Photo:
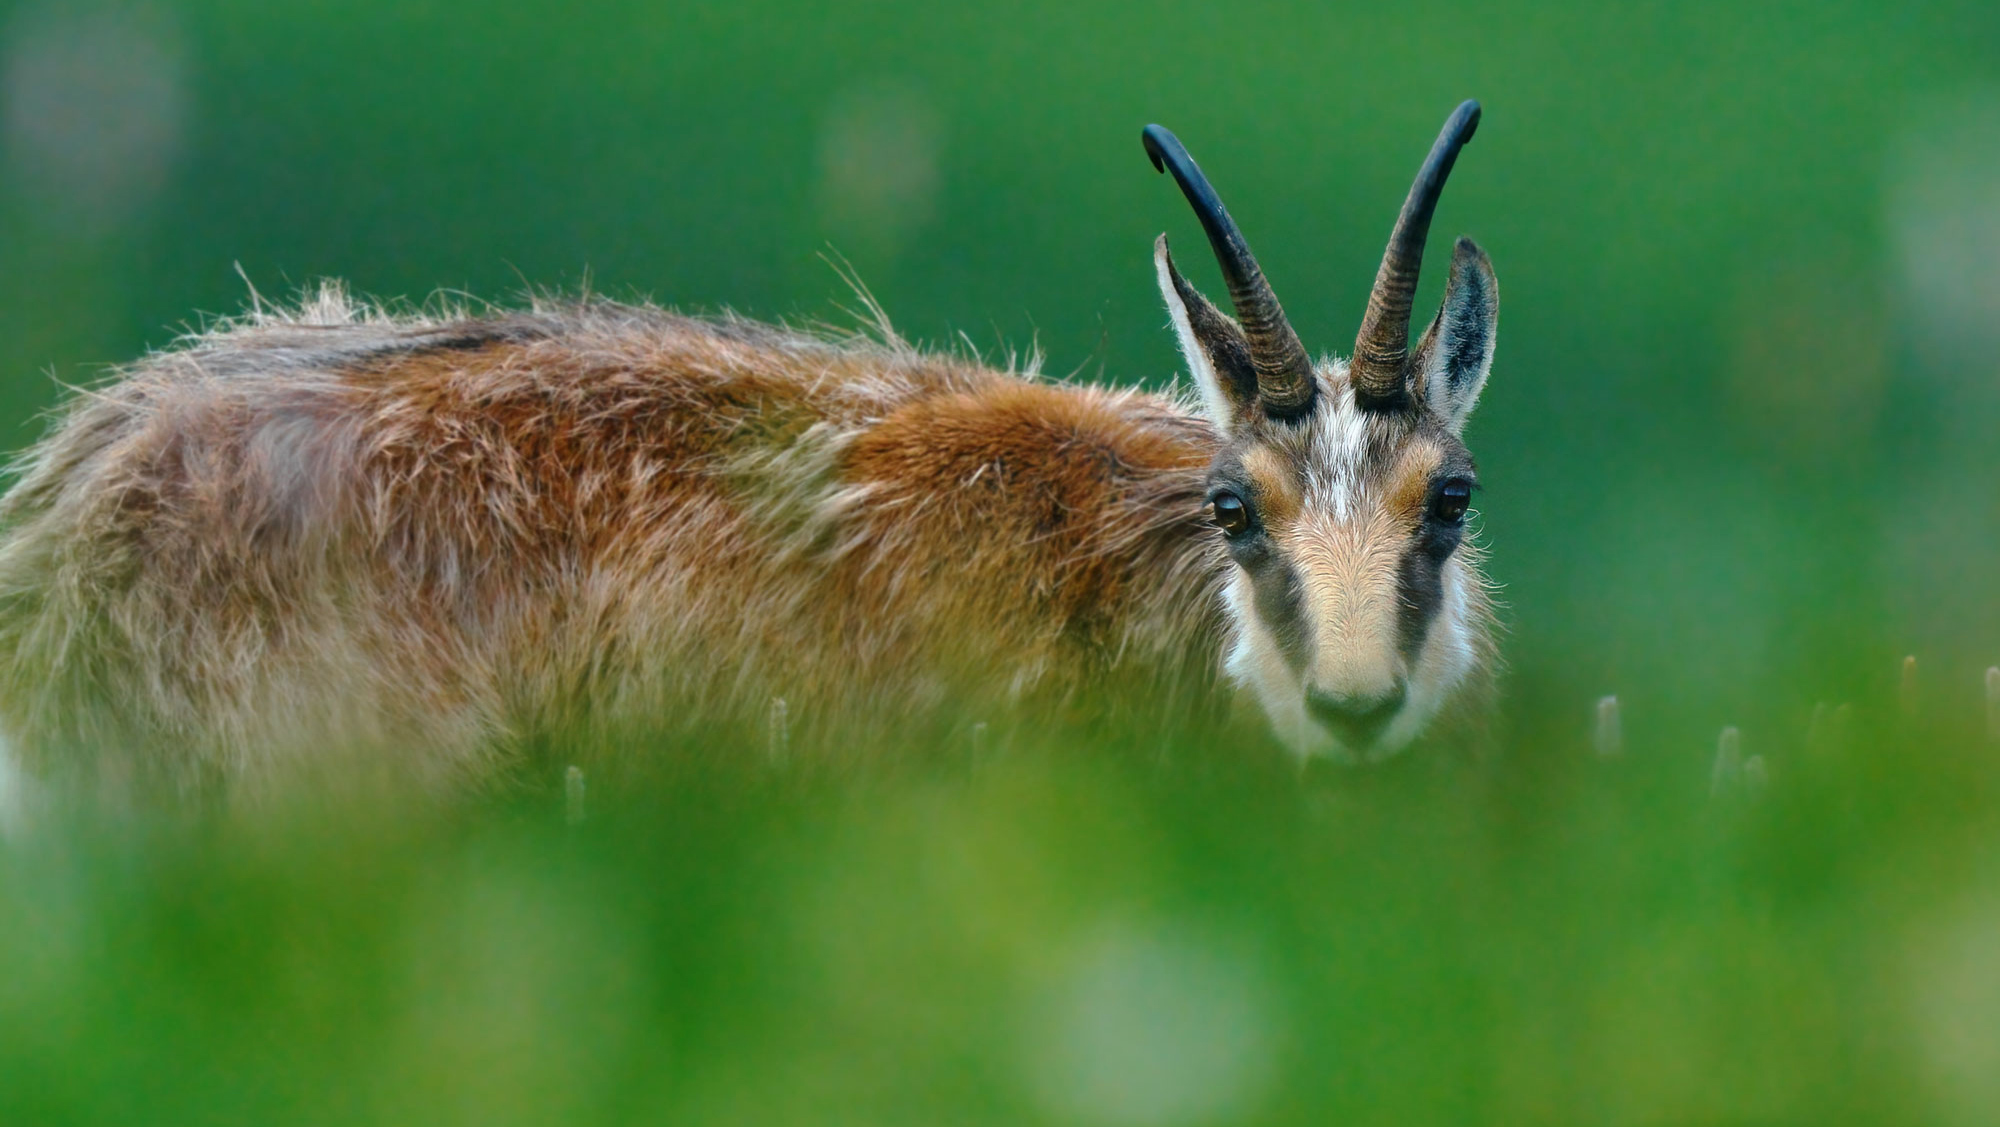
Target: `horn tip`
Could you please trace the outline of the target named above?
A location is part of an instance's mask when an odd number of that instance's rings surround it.
[[[1145,150],[1156,171],[1162,173],[1166,171],[1164,160],[1166,146],[1175,142],[1174,135],[1163,126],[1156,123],[1147,125],[1142,132],[1142,139]]]
[[[1454,128],[1453,132],[1458,134],[1458,143],[1462,145],[1469,142],[1473,137],[1480,122],[1483,110],[1480,102],[1474,99],[1467,99],[1456,108],[1452,116]]]

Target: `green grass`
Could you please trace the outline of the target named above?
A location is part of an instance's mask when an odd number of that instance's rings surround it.
[[[583,820],[569,825],[563,781],[513,799],[445,811],[388,801],[363,809],[223,817],[155,812],[59,819],[0,853],[0,1123],[947,1123],[1988,1122],[2000,1109],[2000,748],[1984,733],[1977,686],[1928,685],[1920,715],[1899,712],[1892,669],[1840,725],[1744,737],[1769,766],[1769,786],[1710,795],[1710,747],[1661,747],[1630,725],[1620,757],[1594,754],[1588,700],[1568,728],[1474,767],[1417,758],[1376,772],[1270,773],[1212,754],[1155,763],[1078,746],[945,757],[915,769],[844,777],[771,768],[749,747],[743,772],[712,769],[645,792],[589,790]]]

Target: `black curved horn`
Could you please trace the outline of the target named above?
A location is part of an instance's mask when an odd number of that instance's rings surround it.
[[[1466,100],[1451,114],[1427,157],[1407,197],[1384,254],[1357,339],[1349,376],[1362,402],[1394,403],[1404,396],[1411,312],[1428,231],[1439,196],[1461,148],[1473,138],[1482,110],[1477,101]]]
[[[1142,135],[1147,153],[1157,171],[1171,172],[1201,222],[1224,275],[1234,308],[1249,345],[1260,397],[1268,414],[1292,418],[1310,409],[1315,388],[1310,359],[1241,234],[1204,175],[1178,139],[1162,125],[1147,125]]]

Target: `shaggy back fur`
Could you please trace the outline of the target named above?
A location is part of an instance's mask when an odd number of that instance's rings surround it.
[[[1201,512],[1205,471],[1218,446],[1213,429],[1172,400],[1131,391],[1061,385],[888,341],[833,340],[735,319],[703,320],[600,300],[484,317],[388,317],[328,288],[297,312],[261,312],[138,363],[105,388],[76,396],[45,440],[26,454],[0,513],[0,724],[37,769],[86,762],[190,785],[278,778],[340,747],[400,748],[403,767],[442,787],[497,777],[526,738],[559,725],[627,719],[703,727],[755,723],[779,696],[803,725],[830,732],[998,713],[1055,719],[1209,699],[1222,637],[1223,552]]]

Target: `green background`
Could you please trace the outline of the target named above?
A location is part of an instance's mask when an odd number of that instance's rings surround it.
[[[57,392],[248,302],[240,270],[268,297],[328,275],[375,296],[516,298],[530,285],[797,320],[838,319],[851,299],[824,256],[845,255],[907,336],[1003,354],[1039,345],[1054,373],[1165,385],[1179,366],[1150,274],[1153,235],[1198,247],[1198,228],[1137,139],[1149,120],[1173,127],[1212,175],[1311,349],[1347,352],[1394,211],[1445,113],[1474,96],[1487,113],[1445,196],[1420,307],[1435,303],[1450,235],[1470,233],[1491,252],[1503,289],[1498,363],[1468,437],[1482,469],[1481,519],[1509,610],[1507,710],[1521,772],[1467,793],[1426,783],[1307,801],[1278,786],[1208,805],[1173,782],[1094,774],[904,783],[832,797],[684,796],[589,849],[512,823],[399,832],[407,848],[220,843],[178,824],[156,839],[99,826],[9,856],[14,965],[78,967],[45,993],[0,990],[1,1036],[12,1096],[44,1122],[278,1114],[312,1106],[321,1120],[681,1115],[749,1121],[1202,1121],[1021,1094],[1010,1058],[975,1032],[1017,974],[1107,902],[1179,981],[1184,934],[1254,935],[1293,1038],[1258,1100],[1207,1117],[1619,1121],[1991,1120],[2000,1107],[1993,944],[1993,749],[1979,743],[1980,672],[2000,659],[2000,519],[1993,460],[2000,391],[2000,7],[1914,3],[974,4],[287,2],[106,5],[68,1],[0,7],[7,147],[0,154],[0,446],[31,442]],[[1777,770],[1781,799],[1721,830],[1700,803],[1717,730],[1729,723]],[[1811,786],[1803,739],[1814,702],[1857,702],[1854,752]],[[1593,700],[1619,694],[1634,767],[1609,779],[1581,767]],[[453,954],[406,957],[404,925],[487,943],[493,928],[527,928],[483,973]],[[1920,654],[1923,738],[1887,719],[1903,654]],[[910,878],[902,852],[972,858],[957,876]],[[831,960],[809,988],[766,976],[810,949]],[[408,1056],[388,1072],[373,1031],[399,1022]],[[1219,293],[1212,265],[1186,251],[1196,282]],[[1912,964],[1961,975],[1910,987]],[[506,1043],[446,1052],[478,1029]],[[982,917],[968,887],[1012,906]],[[1338,974],[1304,952],[1345,950]]]
[[[442,288],[503,301],[532,284],[776,318],[837,318],[846,291],[821,255],[843,253],[909,336],[1000,352],[1040,344],[1055,372],[1160,384],[1179,369],[1150,274],[1150,239],[1163,229],[1198,247],[1191,216],[1139,150],[1138,127],[1156,119],[1180,133],[1225,193],[1311,348],[1347,352],[1393,214],[1440,121],[1461,97],[1480,97],[1487,117],[1444,199],[1437,230],[1476,236],[1495,258],[1504,298],[1497,371],[1470,435],[1487,488],[1480,505],[1511,614],[1518,697],[1615,692],[1669,724],[1771,723],[1810,704],[1795,687],[1854,694],[1827,654],[1868,646],[1885,666],[1906,650],[1938,655],[1964,684],[2000,652],[2000,605],[1982,568],[2000,545],[1983,457],[1999,399],[1992,267],[1985,261],[1910,265],[1912,226],[1968,224],[1996,251],[1992,200],[2000,185],[2000,17],[1988,6],[1845,4],[1144,5],[339,3],[28,7],[10,16],[15,52],[95,49],[113,66],[167,69],[179,108],[140,168],[58,161],[16,136],[0,187],[0,412],[25,444],[55,386],[166,343],[193,318],[245,306],[235,263],[268,295],[329,275],[372,295],[422,299]],[[108,106],[153,94],[144,80],[87,74],[73,84]],[[1927,300],[1938,287],[1978,290],[1940,327]],[[82,110],[78,133],[135,144]],[[1959,213],[1925,218],[1941,192]]]

